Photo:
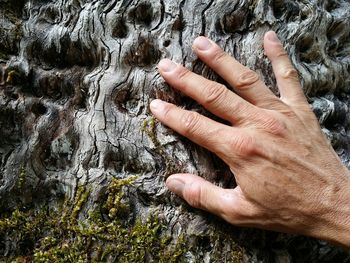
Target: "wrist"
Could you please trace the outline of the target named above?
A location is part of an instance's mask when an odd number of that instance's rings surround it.
[[[345,178],[344,181],[337,186],[339,187],[333,187],[332,191],[332,195],[328,198],[326,207],[325,212],[320,215],[321,219],[318,223],[320,231],[313,236],[325,240],[333,244],[345,247],[345,248],[350,249],[350,172],[346,169],[345,173],[346,175],[345,177],[343,172],[342,178]]]

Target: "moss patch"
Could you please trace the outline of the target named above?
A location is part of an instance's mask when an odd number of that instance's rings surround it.
[[[73,200],[62,200],[58,210],[51,208],[46,204],[36,208],[27,209],[22,208],[3,215],[0,219],[0,262],[116,262],[143,262],[146,258],[148,262],[174,262],[183,255],[178,251],[183,242],[175,242],[175,246],[168,246],[173,240],[169,237],[162,234],[163,225],[157,217],[150,217],[145,221],[138,219],[134,222],[126,222],[124,216],[130,206],[123,200],[125,188],[131,187],[135,177],[125,179],[112,179],[110,183],[106,194],[101,203],[87,212],[88,216],[84,216],[90,194],[90,190],[83,186],[79,186]]]
[[[105,194],[100,199],[97,204],[93,205],[90,200],[91,190],[84,186],[79,186],[73,199],[57,200],[55,204],[47,202],[31,207],[22,207],[6,213],[1,213],[0,222],[0,262],[115,262],[187,262],[194,254],[197,262],[202,262],[204,257],[203,248],[199,241],[202,237],[181,235],[178,239],[165,234],[166,225],[156,216],[151,216],[144,220],[140,218],[130,219],[130,215],[134,215],[126,191],[132,190],[135,177],[124,179],[111,179]],[[221,262],[222,258],[230,262],[242,262],[242,250],[236,245],[231,245],[231,249],[224,256],[223,247],[228,242],[234,244],[232,240],[221,232],[215,236],[208,238],[204,249],[210,253],[211,262]]]
[[[157,133],[156,128],[157,121],[155,117],[153,116],[148,119],[144,120],[141,130],[144,132],[145,132],[152,142],[157,149],[157,150],[162,152],[162,150],[160,147],[161,145],[157,137]]]
[[[23,35],[22,22],[22,10],[24,6],[25,1],[19,0],[21,1],[3,0],[0,3],[0,16],[7,21],[5,25],[8,23],[11,25],[10,27],[6,26],[0,28],[0,59],[8,59],[10,55],[14,55],[18,53],[19,44]]]
[[[16,184],[18,190],[22,190],[24,188],[26,181],[26,171],[24,165],[22,165],[20,169],[18,178]]]

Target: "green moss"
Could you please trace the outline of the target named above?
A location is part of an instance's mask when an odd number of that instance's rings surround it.
[[[7,75],[6,84],[11,84],[13,83],[15,78],[19,77],[19,74],[14,70],[10,70],[12,71],[9,71]]]
[[[0,29],[0,41],[1,39],[0,45],[1,49],[0,58],[3,59],[8,59],[10,55],[14,55],[18,53],[20,42],[23,36],[23,23],[13,12],[9,11],[10,12],[6,12],[4,16],[13,24],[9,30],[5,30],[1,28]],[[0,8],[1,10],[1,5]]]
[[[108,210],[108,216],[112,219],[116,218],[117,215],[122,215],[127,211],[129,207],[127,203],[123,202],[124,193],[122,190],[123,187],[132,184],[136,178],[137,177],[133,176],[126,179],[120,180],[113,178],[108,188],[108,195],[107,200],[103,207]]]
[[[179,245],[173,247],[177,249],[176,253],[168,247],[172,239],[162,234],[163,225],[157,217],[150,217],[144,221],[139,218],[134,222],[126,221],[125,212],[129,207],[123,191],[131,187],[136,177],[131,177],[126,179],[111,179],[106,195],[100,204],[87,212],[88,216],[84,219],[79,219],[84,216],[83,212],[91,191],[82,185],[78,187],[73,200],[62,200],[61,204],[57,210],[50,209],[46,206],[42,206],[39,210],[33,208],[29,210],[17,209],[0,218],[0,242],[4,238],[14,244],[28,244],[24,247],[18,247],[12,248],[11,257],[5,259],[0,256],[0,261],[10,262],[11,260],[19,260],[24,259],[30,262],[105,262],[109,261],[128,262],[143,262],[147,257],[153,262],[175,262],[173,258],[179,258],[183,253],[178,250]]]
[[[183,255],[184,255],[189,251],[188,244],[188,243],[185,238],[184,235],[181,235],[176,242],[175,246],[170,250],[165,253],[163,257],[160,258],[160,262],[169,263],[181,262],[185,262],[184,258],[183,260]],[[165,245],[169,243],[171,241],[166,237],[160,242],[163,242]]]
[[[160,146],[161,146],[161,144],[158,139],[157,136],[156,127],[157,121],[155,117],[153,115],[151,118],[144,120],[141,130],[147,134],[147,135],[151,140],[154,145],[157,149],[158,151],[163,152],[163,151]]]
[[[239,263],[243,263],[244,261],[243,254],[243,250],[232,238],[232,236],[228,235],[228,233],[220,231],[217,237],[211,237],[212,239],[212,243],[214,244],[213,248],[213,252],[211,255],[211,262],[218,262],[216,263],[222,262]],[[220,249],[224,247],[226,247],[226,249],[224,249],[224,254],[222,249]]]
[[[73,208],[70,214],[70,222],[72,225],[76,223],[77,218],[82,208],[82,207],[86,202],[89,196],[90,192],[91,191],[86,190],[84,186],[79,186],[77,191],[74,203]]]
[[[156,118],[153,115],[151,118],[147,119],[144,120],[141,130],[146,133],[156,148],[155,147],[154,151],[159,154],[162,159],[163,159],[165,166],[164,176],[166,177],[174,173],[179,171],[179,165],[178,163],[174,163],[173,156],[169,156],[165,154],[165,150],[164,147],[160,142],[157,136],[157,134],[156,127],[158,122]]]
[[[7,0],[0,0],[0,14],[1,18],[5,20],[6,22],[12,24],[8,27],[4,28],[0,27],[0,60],[8,60],[11,55],[17,55],[19,50],[20,42],[23,36],[23,32],[22,10],[24,6],[24,1],[20,0],[19,1]]]
[[[20,169],[19,174],[16,185],[18,190],[22,190],[24,188],[26,181],[26,172],[25,167],[23,164]]]
[[[161,231],[162,225],[157,218],[150,217],[144,222],[139,219],[133,224],[124,224],[123,218],[118,217],[128,205],[122,202],[123,194],[122,188],[129,186],[135,180],[135,176],[124,180],[112,179],[107,191],[107,196],[105,204],[89,212],[88,220],[80,221],[73,225],[71,220],[66,227],[69,231],[71,237],[63,241],[56,238],[47,237],[41,241],[41,248],[35,252],[34,256],[35,262],[68,262],[85,262],[89,256],[93,262],[100,262],[113,261],[118,258],[118,262],[142,262],[146,258],[153,258],[153,262],[159,262],[160,258],[166,257],[167,242],[161,242],[167,239],[161,237]],[[79,211],[86,198],[85,192],[80,188],[77,193],[73,211]],[[111,216],[111,209],[118,211]],[[108,217],[102,212],[108,210]],[[171,252],[169,255],[173,256]]]
[[[27,263],[28,262],[26,258],[21,256],[19,257],[18,257],[15,259],[10,262],[12,263]]]
[[[6,85],[11,85],[13,86],[22,84],[26,84],[25,81],[26,79],[25,74],[22,69],[21,69],[17,67],[11,67],[6,70],[6,79],[5,81]]]
[[[234,263],[242,263],[244,262],[243,253],[243,249],[234,242],[232,242],[231,257],[231,262]]]
[[[9,213],[1,213],[0,224],[0,244],[11,244],[10,253],[6,258],[0,256],[0,262],[59,262],[160,262],[186,262],[185,255],[190,251],[195,255],[203,254],[200,246],[195,247],[192,239],[183,235],[178,238],[174,238],[165,234],[163,222],[156,216],[149,216],[145,221],[140,218],[133,219],[128,197],[125,193],[131,191],[136,177],[132,177],[125,179],[111,179],[105,194],[95,206],[88,205],[91,190],[82,185],[78,187],[73,199],[55,200],[59,205],[54,205],[55,209],[47,203],[39,207],[19,208]],[[224,258],[230,258],[232,262],[240,262],[242,253],[239,247],[235,245],[232,249],[232,255]],[[220,260],[224,241],[232,242],[229,239],[225,241],[221,238],[219,244],[213,247],[212,255]],[[201,257],[195,262],[202,262]],[[0,250],[0,255],[5,254]],[[87,211],[88,206],[92,208]]]

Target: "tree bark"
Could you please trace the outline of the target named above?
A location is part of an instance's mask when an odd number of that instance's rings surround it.
[[[193,40],[199,35],[207,35],[245,65],[257,71],[273,91],[278,93],[270,64],[263,52],[262,39],[265,32],[275,29],[282,40],[300,74],[305,93],[331,143],[345,164],[350,167],[350,5],[347,0],[234,0],[230,1],[208,0],[149,0],[60,0],[54,1],[26,0],[0,0],[0,253],[0,260],[24,262],[36,261],[101,262],[324,262],[349,260],[350,255],[341,249],[313,239],[256,230],[235,228],[208,214],[191,208],[168,191],[163,182],[173,172],[193,172],[223,187],[235,187],[234,177],[224,163],[212,154],[186,140],[160,124],[152,117],[148,105],[152,99],[159,98],[213,117],[196,103],[171,89],[157,73],[156,64],[162,58],[167,57],[210,79],[225,82],[194,56],[191,47]]]

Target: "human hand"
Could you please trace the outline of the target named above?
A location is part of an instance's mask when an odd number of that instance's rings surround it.
[[[223,189],[193,174],[178,174],[170,176],[166,182],[169,189],[183,198],[192,206],[214,213],[232,224],[307,235],[350,247],[350,173],[340,160],[323,134],[316,118],[309,106],[300,86],[298,74],[292,65],[281,43],[274,32],[267,32],[264,39],[264,50],[272,64],[280,94],[279,98],[270,91],[255,72],[243,66],[218,47],[213,41],[200,37],[195,40],[193,48],[197,55],[232,86],[236,93],[217,83],[206,79],[166,59],[159,62],[159,71],[166,81],[176,89],[193,98],[214,114],[230,122],[232,126],[225,125],[194,112],[184,110],[171,104],[157,100],[152,101],[150,107],[152,112],[161,122],[200,145],[215,153],[229,166],[235,177],[237,184],[236,189]]]

